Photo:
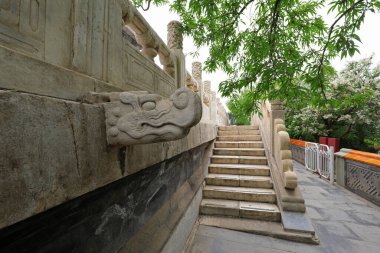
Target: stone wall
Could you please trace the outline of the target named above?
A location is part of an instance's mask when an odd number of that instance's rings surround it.
[[[349,190],[370,201],[380,206],[380,155],[371,153],[348,149],[341,149],[339,152],[335,153],[335,160],[336,182],[340,185],[345,187]]]
[[[0,235],[0,252],[6,252],[153,252],[157,252],[164,247],[172,232],[201,187],[206,171],[211,142],[202,145],[131,175],[90,192],[47,211],[1,230]]]
[[[200,199],[201,186],[205,173],[212,143],[216,136],[216,124],[219,114],[215,96],[210,102],[209,120],[202,121],[191,129],[186,137],[175,141],[127,146],[107,146],[104,105],[84,103],[81,99],[90,92],[146,91],[168,97],[177,88],[186,86],[186,74],[181,44],[174,39],[178,37],[178,22],[170,23],[169,28],[174,37],[169,36],[170,46],[165,44],[136,10],[127,0],[80,0],[76,1],[44,0],[16,0],[0,3],[0,230],[0,252],[157,252],[163,249],[179,249],[185,242],[188,231],[182,227],[193,225]],[[123,36],[123,26],[128,25],[134,36]],[[155,56],[159,57],[161,66],[156,65],[153,60]],[[195,79],[189,76],[191,83],[195,86]]]

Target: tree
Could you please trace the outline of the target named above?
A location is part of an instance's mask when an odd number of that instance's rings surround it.
[[[241,125],[250,125],[251,117],[253,106],[252,91],[248,89],[246,89],[241,92],[232,94],[229,98],[227,105],[235,121],[230,123]]]
[[[346,67],[337,75],[330,80],[330,84],[326,90],[329,107],[316,107],[309,105],[305,101],[299,100],[295,103],[287,103],[286,122],[290,135],[295,138],[299,138],[311,141],[316,141],[319,136],[327,136],[341,138],[342,147],[372,151],[374,145],[380,145],[380,65],[373,66],[371,58],[366,58],[359,61],[348,63]]]
[[[187,1],[181,0],[133,0],[138,5],[163,4],[170,3],[171,9],[180,15],[183,26],[183,32],[191,36],[197,46],[209,45],[209,57],[205,63],[206,70],[211,71],[218,69],[222,69],[229,75],[229,79],[220,84],[219,89],[224,96],[229,96],[251,85],[256,86],[252,98],[255,102],[267,99],[279,98],[286,102],[301,97],[309,97],[312,104],[325,105],[327,99],[326,90],[330,75],[334,74],[334,70],[331,66],[330,61],[337,56],[345,57],[354,55],[358,50],[359,37],[356,33],[363,23],[367,12],[376,12],[380,7],[380,0],[311,0],[307,1],[295,0],[191,0]],[[335,15],[335,20],[329,25],[325,20],[324,11]]]

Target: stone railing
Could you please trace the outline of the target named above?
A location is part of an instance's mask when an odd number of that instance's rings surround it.
[[[304,200],[297,186],[297,176],[293,170],[293,163],[289,135],[284,124],[284,110],[281,102],[277,101],[269,102],[267,101],[261,105],[261,110],[262,116],[255,114],[252,118],[252,124],[259,126],[266,151],[267,152],[268,162],[271,168],[276,190],[279,198],[281,207],[283,210],[290,211],[305,212]]]
[[[336,183],[342,186],[379,206],[380,206],[380,155],[349,149],[341,149],[339,152],[335,153],[335,161]]]
[[[42,0],[38,1],[30,0],[23,4],[21,0],[16,0],[4,5],[0,4],[0,61],[1,65],[0,74],[3,80],[0,84],[0,88],[11,89],[75,101],[82,97],[87,91],[100,92],[142,90],[168,97],[177,89],[185,86],[186,79],[185,60],[182,50],[182,36],[180,32],[180,23],[174,20],[168,24],[168,33],[167,44],[160,38],[129,0],[101,1],[84,0],[76,1],[52,1]],[[162,67],[155,64],[153,60],[157,55]],[[46,72],[55,74],[50,78],[45,77]],[[23,73],[32,73],[28,78],[24,78]],[[131,32],[126,32],[127,27]]]
[[[290,141],[289,134],[287,133],[284,121],[284,112],[281,102],[276,101],[271,103],[267,102],[262,105],[262,112],[263,116],[262,120],[257,117],[255,121],[259,123],[259,126],[262,121],[262,127],[261,131],[266,135],[265,137],[270,143],[270,147],[269,151],[272,156],[275,160],[276,164],[279,169],[282,176],[283,181],[284,185],[287,189],[293,189],[297,187],[297,177],[293,170],[292,157],[290,145]]]

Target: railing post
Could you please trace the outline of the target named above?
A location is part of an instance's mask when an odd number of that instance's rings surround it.
[[[192,75],[196,81],[198,85],[198,89],[197,93],[201,98],[203,103],[203,91],[202,74],[202,66],[201,62],[193,62],[192,65]]]
[[[330,183],[333,184],[334,182],[334,148],[335,147],[331,146],[329,148],[329,165],[330,179]]]
[[[183,36],[181,30],[181,26],[182,24],[178,21],[173,21],[169,22],[167,26],[167,44],[170,49],[177,59],[176,60],[175,79],[176,77],[177,88],[184,87],[186,86],[186,74],[185,57],[183,51]]]
[[[285,118],[285,112],[283,108],[282,102],[278,100],[273,100],[275,101],[270,101],[270,135],[269,133],[270,141],[270,152],[272,155],[273,157],[275,147],[274,138],[275,125],[274,123],[276,119],[280,119],[284,120]]]

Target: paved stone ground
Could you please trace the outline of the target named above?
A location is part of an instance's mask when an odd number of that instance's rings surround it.
[[[195,235],[191,248],[191,253],[232,253],[236,252],[241,253],[283,253],[287,252],[324,253],[380,253],[380,208],[350,192],[341,187],[333,185],[304,169],[301,164],[295,162],[295,169],[299,177],[301,189],[305,199],[307,207],[307,211],[317,232],[320,239],[320,245],[310,245],[286,241],[269,237],[256,235],[224,229],[200,225]]]

